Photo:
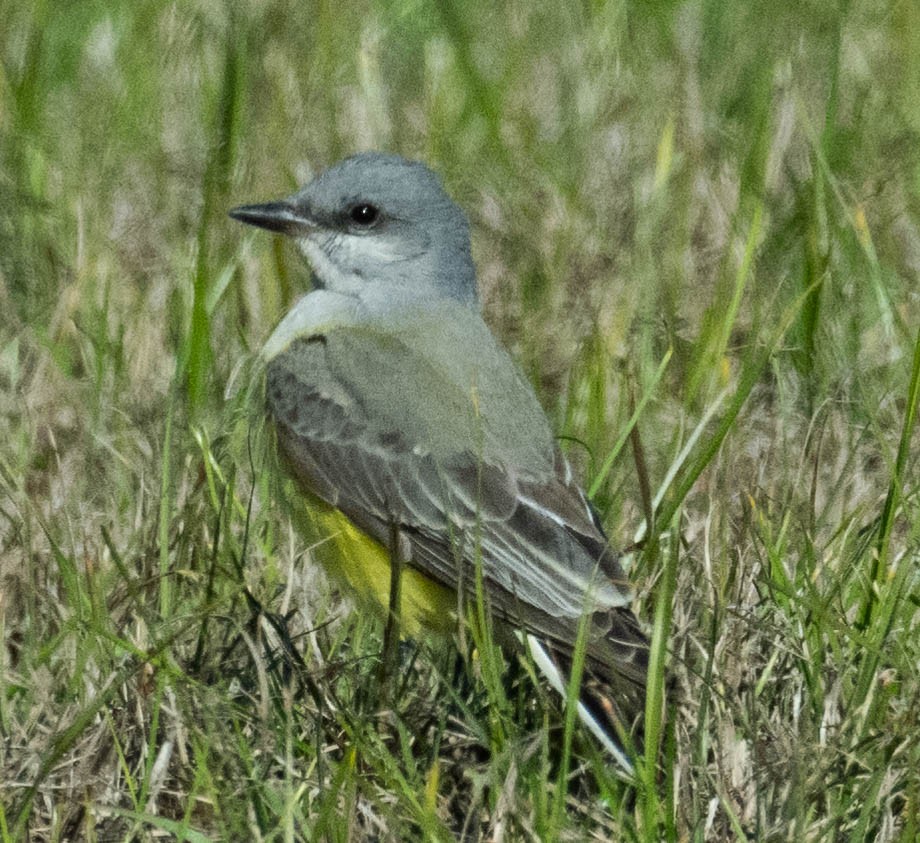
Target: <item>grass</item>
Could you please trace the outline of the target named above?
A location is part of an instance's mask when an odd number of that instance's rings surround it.
[[[4,4],[0,60],[0,840],[407,840],[915,840],[920,834],[920,482],[917,413],[920,390],[920,14],[911,2],[568,4],[299,4],[202,1],[196,4]],[[654,636],[647,751],[633,783],[622,781],[525,660],[495,650],[486,629],[456,650],[421,641],[404,645],[398,686],[382,711],[373,694],[383,626],[350,605],[318,572],[277,504],[245,364],[309,279],[289,246],[242,230],[224,215],[233,204],[279,197],[343,154],[374,146],[429,160],[470,215],[486,317],[530,377],[617,546],[632,548],[636,609]],[[659,717],[665,663],[675,685],[665,718]]]

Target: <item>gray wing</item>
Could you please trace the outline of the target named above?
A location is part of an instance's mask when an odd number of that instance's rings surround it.
[[[397,524],[412,549],[409,563],[448,587],[472,590],[477,552],[493,610],[535,632],[563,641],[572,639],[572,624],[588,607],[600,613],[628,604],[631,595],[624,574],[556,447],[534,396],[503,352],[484,355],[494,368],[484,380],[500,388],[485,391],[467,388],[462,381],[472,369],[466,365],[445,371],[395,336],[355,328],[338,328],[326,334],[296,341],[268,363],[266,395],[281,449],[298,480],[311,492],[342,510],[358,527],[388,545],[391,524]]]

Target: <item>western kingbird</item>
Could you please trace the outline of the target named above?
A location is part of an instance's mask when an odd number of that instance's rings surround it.
[[[531,387],[487,327],[480,312],[467,218],[426,165],[391,155],[365,152],[338,163],[286,200],[235,208],[229,215],[240,221],[292,237],[314,271],[315,288],[296,303],[265,344],[267,405],[284,463],[308,499],[313,529],[332,537],[326,563],[357,592],[385,608],[395,606],[403,631],[412,636],[423,628],[449,629],[456,622],[458,602],[474,598],[478,572],[491,616],[516,630],[557,689],[563,692],[582,618],[587,613],[581,717],[627,771],[632,768],[621,747],[643,714],[648,643],[629,607],[632,595],[624,572],[559,448]],[[405,560],[393,583],[391,559]]]

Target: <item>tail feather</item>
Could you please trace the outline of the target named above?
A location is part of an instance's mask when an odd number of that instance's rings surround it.
[[[634,766],[620,744],[595,715],[586,703],[580,700],[577,705],[579,718],[598,740],[627,776],[634,775]],[[531,634],[526,634],[526,642],[530,653],[536,665],[548,680],[553,688],[565,699],[567,694],[566,682],[556,663],[538,638]]]
[[[642,750],[643,730],[648,662],[648,640],[630,610],[619,609],[594,615],[587,644],[585,666],[581,684],[578,705],[579,719],[597,739],[627,776],[632,776],[635,768],[629,756]],[[562,651],[558,643],[543,640],[530,633],[522,633],[526,638],[526,645],[536,665],[562,697],[566,698],[569,671],[571,666],[571,652]]]

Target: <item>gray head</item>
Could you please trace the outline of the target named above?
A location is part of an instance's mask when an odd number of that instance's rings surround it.
[[[318,284],[331,290],[360,297],[378,292],[416,297],[419,293],[475,304],[477,300],[475,274],[470,249],[469,228],[465,215],[444,191],[437,176],[423,164],[396,156],[378,153],[361,153],[334,165],[284,201],[234,208],[229,215],[235,219],[293,237],[315,272]]]

